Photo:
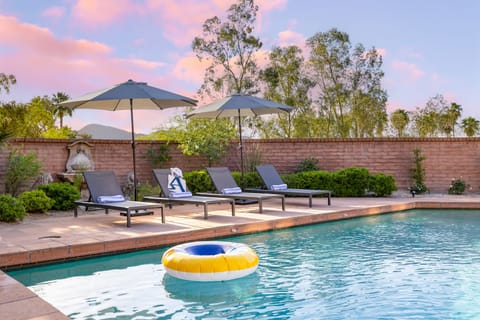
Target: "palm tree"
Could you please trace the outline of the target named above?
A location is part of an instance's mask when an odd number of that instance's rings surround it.
[[[410,121],[408,111],[401,109],[396,109],[390,116],[390,122],[393,128],[397,133],[397,137],[401,137],[405,135],[405,130],[408,125]]]
[[[73,109],[60,105],[59,105],[61,102],[69,100],[70,98],[66,93],[62,92],[58,92],[52,96],[52,101],[54,104],[54,115],[59,118],[60,122],[60,128],[64,127],[63,126],[63,118],[68,115],[68,116],[72,116],[73,110]]]
[[[475,135],[479,130],[480,126],[480,121],[472,117],[468,117],[464,119],[463,118],[461,125],[462,128],[467,136],[467,137],[471,137]]]

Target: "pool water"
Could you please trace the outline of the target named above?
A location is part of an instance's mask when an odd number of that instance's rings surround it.
[[[257,252],[260,262],[257,272],[247,277],[231,281],[208,283],[192,282],[176,279],[166,274],[160,261],[165,249],[124,254],[12,271],[8,273],[73,319],[431,319],[480,319],[480,211],[464,210],[412,210],[404,212],[287,229],[225,239],[248,244]]]

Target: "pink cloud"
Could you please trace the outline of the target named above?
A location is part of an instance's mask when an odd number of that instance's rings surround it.
[[[106,26],[116,21],[133,12],[140,12],[142,11],[140,7],[129,0],[104,0],[100,1],[94,0],[78,0],[72,8],[72,16],[83,25],[87,27],[92,28],[99,26]]]
[[[30,24],[20,22],[14,17],[0,16],[0,44],[4,49],[0,55],[0,70],[8,74],[14,74],[17,79],[17,84],[11,91],[28,88],[28,92],[38,95],[50,94],[60,91],[64,91],[73,96],[96,90],[109,85],[125,81],[130,78],[165,85],[170,83],[169,79],[159,78],[154,72],[165,64],[161,62],[138,59],[119,58],[112,56],[111,48],[101,43],[86,40],[58,39],[47,29]],[[34,95],[30,95],[27,99],[31,99]]]
[[[409,81],[415,81],[424,76],[425,73],[415,64],[403,61],[395,60],[391,63],[391,65],[393,69],[407,77]]]
[[[66,9],[63,7],[58,6],[54,6],[47,9],[42,12],[42,16],[44,16],[48,18],[58,19],[64,16],[65,14]]]
[[[201,84],[203,81],[204,75],[206,68],[211,64],[205,59],[199,61],[197,57],[192,53],[178,59],[172,71],[172,72],[177,78],[196,84]]]
[[[163,36],[178,46],[183,46],[190,45],[195,36],[201,35],[200,31],[204,22],[208,19],[214,16],[218,16],[223,20],[227,11],[236,1],[214,0],[205,0],[201,1],[195,0],[147,0],[147,11],[153,14],[160,15],[160,19],[156,19],[162,25]],[[257,31],[261,30],[261,23],[263,15],[272,10],[284,7],[287,1],[285,0],[263,0],[256,2],[259,6],[259,11],[257,17]],[[185,7],[190,12],[194,12],[194,14],[185,14]]]
[[[304,35],[301,34],[291,30],[286,30],[278,33],[278,44],[281,46],[286,46],[295,45],[301,48],[304,48],[306,39]]]

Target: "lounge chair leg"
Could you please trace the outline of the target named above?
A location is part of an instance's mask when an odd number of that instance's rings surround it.
[[[282,211],[285,211],[285,197],[282,197]]]
[[[131,225],[131,216],[130,209],[127,209],[127,227],[130,227]]]
[[[206,203],[204,203],[204,218],[205,220],[208,219],[208,204]]]
[[[332,205],[331,204],[331,193],[328,193],[328,206]]]
[[[165,218],[164,207],[162,207],[164,206],[160,207],[161,211],[161,216],[162,222],[164,225],[165,221]]]
[[[231,205],[232,216],[235,216],[235,201],[233,201],[232,200]]]
[[[75,206],[74,209],[74,217],[76,218],[78,215],[78,206]]]
[[[309,207],[312,208],[312,195],[309,195]]]
[[[259,199],[259,212],[262,213],[263,212],[263,208],[262,201],[263,200]]]

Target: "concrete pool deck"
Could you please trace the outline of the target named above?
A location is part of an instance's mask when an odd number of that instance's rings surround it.
[[[0,223],[0,266],[3,270],[53,261],[60,261],[98,255],[167,246],[182,242],[238,235],[322,222],[338,220],[418,208],[437,208],[480,209],[480,195],[476,194],[462,196],[448,195],[421,195],[414,198],[404,194],[386,198],[332,198],[332,206],[327,206],[326,198],[314,198],[313,207],[308,208],[308,198],[286,198],[286,211],[282,211],[279,199],[265,200],[263,213],[258,213],[258,204],[236,206],[236,214],[233,218],[228,204],[210,205],[208,221],[203,219],[203,207],[192,205],[175,206],[171,209],[165,207],[166,223],[162,225],[159,211],[150,216],[133,217],[131,228],[126,228],[126,218],[113,211],[106,216],[103,211],[79,212],[79,218],[73,218],[73,212],[50,214],[31,214],[22,221],[14,223]],[[0,270],[0,313],[2,319],[9,320],[40,319],[69,319],[63,314],[18,282]]]

